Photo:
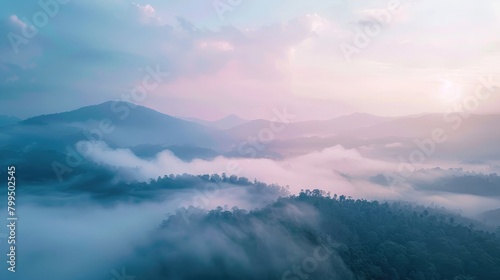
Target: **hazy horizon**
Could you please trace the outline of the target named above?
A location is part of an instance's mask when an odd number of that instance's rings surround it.
[[[57,13],[42,26],[35,26],[32,15],[43,8],[36,4],[5,3],[0,15],[0,32],[7,35],[0,43],[0,87],[2,91],[0,113],[22,118],[59,111],[65,111],[110,100],[130,100],[135,87],[143,85],[145,77],[153,72],[157,74],[144,94],[137,93],[140,97],[137,103],[171,115],[184,116],[215,120],[236,112],[245,119],[269,118],[273,109],[287,106],[300,119],[326,119],[355,112],[363,112],[377,115],[396,116],[438,112],[444,112],[474,93],[481,80],[489,80],[490,86],[500,84],[496,67],[500,58],[497,34],[500,25],[499,4],[493,1],[419,1],[379,0],[375,1],[317,0],[311,2],[287,1],[286,9],[281,9],[282,0],[273,1],[235,2],[231,5],[218,1],[197,1],[192,10],[183,5],[156,0],[142,3],[127,1],[72,1],[59,7]],[[500,97],[494,95],[476,111],[483,113],[500,113]],[[94,14],[92,23],[83,24],[88,14]]]
[[[442,115],[446,112],[424,112],[413,114],[391,115],[377,114],[373,114],[365,112],[357,111],[341,114],[333,117],[313,119],[294,120],[290,120],[291,123],[296,122],[319,121],[325,121],[348,116],[357,115],[369,115],[379,117],[408,118],[412,117],[416,117],[426,115]],[[236,112],[229,113],[221,117],[213,119],[206,119],[199,117],[195,115],[173,115],[168,112],[151,108],[145,105],[138,103],[131,102],[132,104],[152,109],[160,113],[171,116],[177,118],[187,120],[191,119],[193,120],[197,119],[202,121],[213,122],[219,121],[233,116],[237,117],[246,121],[250,121],[261,120],[270,121],[271,118],[266,119],[264,118],[248,119],[241,116]],[[102,102],[93,104],[85,105],[80,106],[61,111],[54,111],[48,112],[41,114],[35,114],[27,116],[22,118],[18,116],[14,115],[0,115],[1,116],[18,118],[20,120],[24,120],[39,116],[56,114],[74,111],[82,108],[87,107],[96,106],[111,102],[123,102],[119,100],[109,100]],[[472,115],[486,116],[489,115],[499,115],[500,112],[489,113],[487,112],[482,113],[480,112],[473,112]],[[453,111],[453,113],[467,112],[466,110],[464,111]]]

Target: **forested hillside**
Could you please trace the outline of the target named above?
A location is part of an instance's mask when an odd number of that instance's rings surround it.
[[[500,279],[500,240],[495,233],[476,229],[471,220],[439,210],[402,203],[380,203],[376,201],[357,200],[335,195],[326,195],[319,190],[301,192],[300,195],[279,199],[276,203],[257,211],[247,211],[235,208],[231,210],[220,208],[208,212],[192,208],[180,211],[166,219],[148,247],[139,249],[136,256],[141,257],[131,261],[134,273],[144,279],[368,279],[451,279],[482,279],[487,280]]]

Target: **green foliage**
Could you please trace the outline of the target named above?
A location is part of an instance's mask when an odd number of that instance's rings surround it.
[[[346,199],[344,195],[337,199],[317,194],[316,191],[305,191],[293,199],[313,205],[319,212],[322,220],[321,230],[332,236],[337,241],[346,244],[349,249],[348,253],[342,255],[343,260],[354,273],[357,279],[491,279],[500,279],[500,239],[493,233],[474,229],[474,225],[456,224],[457,217],[435,211],[402,203],[384,204],[374,201]]]
[[[385,280],[389,279],[420,280],[493,280],[500,279],[500,240],[494,233],[477,229],[481,226],[470,225],[472,221],[439,209],[422,207],[400,202],[392,203],[354,199],[349,197],[326,194],[319,190],[304,190],[300,194],[278,199],[275,203],[260,209],[248,211],[236,208],[230,209],[219,207],[210,211],[194,208],[183,209],[167,218],[155,234],[150,246],[140,250],[139,258],[133,257],[127,266],[136,271],[144,279],[282,279],[286,280],[309,279],[321,280],[334,279]],[[333,253],[324,260],[317,262],[318,266],[307,274],[305,278],[290,272],[313,255],[318,247],[324,248],[328,243]],[[238,179],[225,176],[206,176],[202,180],[233,181]],[[164,184],[168,178],[161,178],[157,183]]]

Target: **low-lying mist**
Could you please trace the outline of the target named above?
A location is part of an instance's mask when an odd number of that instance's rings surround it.
[[[366,156],[358,149],[347,149],[339,145],[302,155],[281,159],[259,158],[231,158],[220,156],[210,160],[197,159],[187,162],[181,160],[167,150],[159,153],[152,159],[142,159],[127,149],[112,149],[102,142],[93,142],[92,154],[87,155],[88,159],[104,167],[115,170],[120,178],[143,181],[167,174],[210,174],[215,173],[242,176],[269,183],[274,183],[284,186],[289,186],[291,193],[298,193],[301,189],[316,188],[331,192],[360,198],[386,200],[399,200],[412,201],[425,204],[435,203],[456,210],[462,210],[471,215],[497,207],[500,203],[500,180],[496,173],[499,166],[493,163],[478,165],[435,160],[416,165],[405,162],[390,161]],[[459,206],[455,202],[458,197],[464,202]]]
[[[285,274],[317,250],[329,252],[327,264],[319,262],[314,274],[331,279],[354,279],[351,271],[342,260],[339,244],[334,236],[327,236],[318,226],[318,212],[308,204],[284,204],[276,208],[266,208],[284,196],[297,194],[303,189],[319,189],[335,194],[384,201],[409,201],[437,207],[444,206],[471,215],[498,207],[500,199],[498,191],[500,183],[495,164],[483,165],[436,161],[418,165],[409,176],[402,176],[401,163],[368,156],[360,149],[347,149],[339,145],[305,154],[278,159],[264,158],[240,158],[219,156],[209,160],[195,159],[185,162],[166,150],[149,159],[141,158],[128,149],[110,147],[103,142],[92,142],[92,152],[86,155],[88,162],[75,168],[77,172],[62,181],[27,181],[19,191],[22,195],[19,201],[19,271],[13,279],[34,279],[42,275],[53,280],[80,279],[131,279],[124,276],[133,275],[140,279],[155,279],[160,275],[166,279],[195,279],[207,272],[205,279],[259,279],[263,275],[272,275],[272,279],[299,279],[297,274]],[[30,269],[21,269],[24,263],[30,263]],[[400,177],[395,182],[391,176]]]

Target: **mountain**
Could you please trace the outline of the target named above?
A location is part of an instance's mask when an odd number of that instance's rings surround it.
[[[442,114],[428,114],[398,117],[382,117],[358,113],[329,120],[300,122],[285,124],[272,122],[265,120],[254,120],[226,131],[233,137],[247,142],[250,137],[257,138],[269,129],[273,130],[272,142],[265,144],[266,148],[284,156],[304,154],[341,144],[344,148],[352,148],[371,147],[364,150],[365,155],[374,157],[393,158],[400,156],[407,156],[417,149],[416,140],[429,142],[435,130],[442,130],[445,143],[435,143],[435,150],[431,156],[451,160],[466,160],[479,163],[489,160],[500,160],[500,151],[497,147],[500,140],[500,130],[496,129],[500,120],[500,115],[471,115],[463,118],[457,113],[446,116]]]
[[[343,195],[331,197],[320,190],[305,190],[299,194],[283,198],[265,208],[249,211],[236,208],[231,211],[220,207],[210,211],[182,210],[164,219],[155,240],[150,238],[131,254],[132,258],[120,266],[129,267],[144,279],[314,279],[320,280],[335,279],[349,280],[360,279],[428,279],[445,280],[500,279],[500,241],[490,228],[485,227],[475,221],[447,211],[399,202],[392,203],[348,198]],[[240,254],[228,256],[226,247]],[[206,262],[207,251],[212,258],[220,261]],[[223,241],[213,244],[214,236]],[[201,234],[201,229],[214,234]],[[167,269],[162,263],[169,263]]]
[[[251,121],[228,130],[228,131],[234,138],[245,139],[252,136],[257,136],[261,130],[268,128],[278,127],[274,134],[277,139],[287,139],[305,137],[329,137],[334,136],[349,130],[359,129],[367,127],[392,120],[395,118],[374,116],[369,114],[356,113],[349,115],[343,116],[329,120],[321,120],[305,121],[285,124],[280,122],[274,123],[267,120],[257,120]]]
[[[97,105],[89,106],[67,112],[37,116],[20,122],[12,128],[0,130],[0,139],[6,138],[8,142],[15,142],[26,145],[34,142],[46,147],[51,147],[55,145],[73,145],[80,140],[103,139],[110,145],[116,147],[129,147],[141,145],[174,145],[193,146],[207,148],[218,148],[228,143],[228,137],[221,131],[195,123],[176,118],[145,107],[125,102],[108,102]]]
[[[234,114],[230,115],[216,121],[212,122],[214,127],[221,129],[229,129],[243,124],[248,122],[248,120],[241,118]]]
[[[222,130],[226,130],[246,123],[250,121],[245,119],[244,119],[234,114],[231,114],[221,119],[214,121],[208,121],[200,119],[194,118],[184,118],[185,120],[197,123]]]
[[[378,116],[362,113],[355,113],[348,115],[338,117],[330,120],[322,121],[313,121],[301,122],[294,124],[291,127],[298,132],[302,131],[310,135],[301,135],[304,136],[334,136],[346,131],[357,129],[361,129],[393,120],[395,118]]]
[[[415,140],[431,139],[433,133],[436,129],[442,131],[445,139],[444,143],[436,143],[436,154],[433,156],[443,156],[447,158],[475,160],[481,161],[487,159],[500,159],[500,151],[497,147],[500,140],[500,130],[496,129],[500,120],[500,115],[472,115],[463,117],[456,113],[455,114],[446,116],[442,114],[429,114],[420,116],[402,117],[370,126],[365,128],[360,128],[346,132],[345,137],[368,139],[375,141],[383,139],[398,140],[398,142],[412,150],[416,148]],[[403,154],[409,154],[408,150]]]
[[[461,117],[457,114],[446,117],[442,114],[429,114],[413,116],[393,117],[383,117],[359,113],[349,115],[343,116],[329,120],[316,120],[284,124],[282,131],[275,133],[278,139],[287,139],[305,137],[319,137],[326,138],[336,136],[345,136],[353,138],[370,139],[377,139],[394,137],[401,138],[429,137],[434,129],[440,128],[453,134],[453,133],[462,135],[476,133],[476,135],[490,135],[500,136],[500,131],[494,129],[500,120],[500,115],[471,115],[466,118]],[[272,125],[280,126],[279,122],[275,124],[266,120],[254,120],[228,130],[229,133],[236,137],[245,137],[257,135],[259,131]],[[475,137],[479,140],[486,137]],[[474,140],[474,137],[469,137],[469,140]]]
[[[435,113],[415,116],[406,116],[394,118],[365,127],[353,129],[351,134],[355,134],[365,138],[398,137],[420,137],[430,135],[433,129],[440,128],[449,131],[477,132],[485,130],[491,130],[500,119],[500,115],[470,115],[466,117],[462,117],[457,113],[448,115]]]
[[[0,115],[0,126],[4,126],[14,124],[20,121],[21,120],[15,117],[7,116]]]

